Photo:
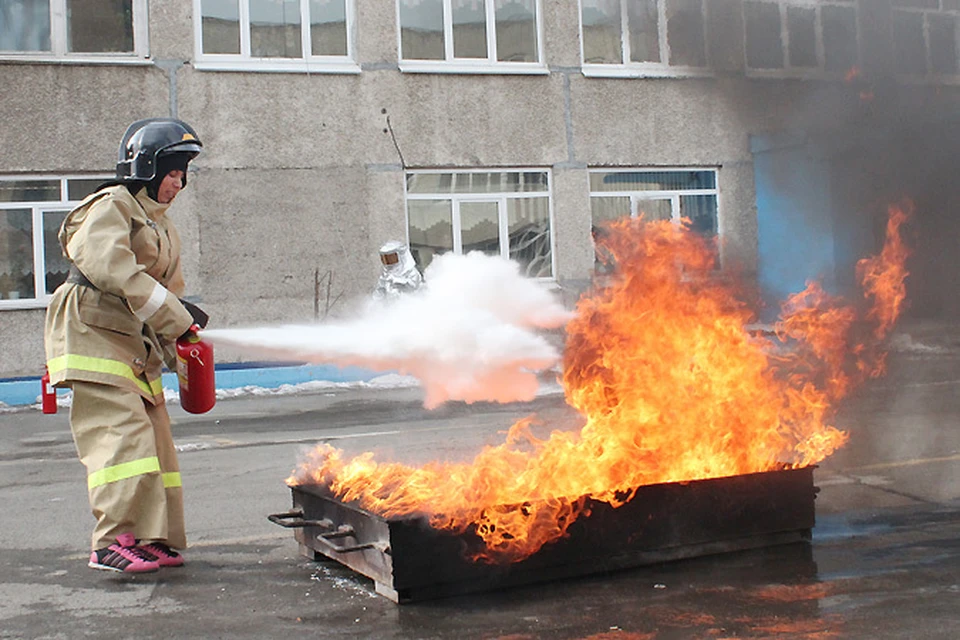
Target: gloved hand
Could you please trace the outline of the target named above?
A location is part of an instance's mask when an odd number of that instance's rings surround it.
[[[199,326],[200,329],[205,328],[209,320],[209,315],[207,314],[195,304],[182,299],[180,299],[180,302],[191,315],[194,321],[194,324]]]

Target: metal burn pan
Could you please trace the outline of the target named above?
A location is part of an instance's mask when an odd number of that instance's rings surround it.
[[[385,518],[333,498],[325,487],[317,485],[292,486],[293,510],[268,516],[271,521],[294,530],[302,554],[317,560],[324,555],[375,581],[376,592],[398,603],[410,602],[592,574],[686,558],[811,540],[815,520],[813,466],[712,479],[640,486],[631,500],[618,508],[588,498],[586,512],[570,525],[566,537],[548,544],[524,560],[509,564],[491,564],[469,560],[470,551],[481,549],[483,542],[474,532],[458,533],[431,528],[423,516]]]

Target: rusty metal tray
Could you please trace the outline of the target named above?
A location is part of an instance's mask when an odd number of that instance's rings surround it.
[[[466,553],[483,545],[481,540],[473,531],[461,534],[431,528],[424,517],[384,518],[333,498],[323,485],[292,486],[293,509],[268,516],[271,521],[294,530],[302,554],[312,558],[328,557],[375,581],[376,592],[398,603],[404,603],[604,572],[680,559],[810,540],[815,521],[815,499],[818,489],[813,485],[813,466],[712,479],[641,486],[630,501],[618,508],[588,498],[588,512],[570,525],[567,537],[546,545],[530,558],[512,564],[496,565],[471,561]]]

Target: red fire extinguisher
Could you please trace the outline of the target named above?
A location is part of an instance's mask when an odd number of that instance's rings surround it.
[[[213,346],[198,335],[201,327],[193,325],[188,333],[177,340],[177,370],[180,393],[180,404],[185,411],[196,414],[208,412],[216,402]]]
[[[56,389],[51,385],[49,372],[46,369],[44,374],[41,378],[41,399],[42,413],[47,414],[56,414],[58,409],[57,402]]]

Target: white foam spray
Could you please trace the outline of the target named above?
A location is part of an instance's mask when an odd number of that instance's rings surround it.
[[[227,344],[258,353],[310,362],[362,367],[379,371],[396,371],[419,378],[425,391],[425,407],[433,408],[448,400],[512,402],[534,399],[538,386],[536,372],[549,368],[559,360],[560,354],[537,330],[561,327],[572,315],[540,284],[520,275],[517,263],[474,251],[464,256],[447,254],[436,257],[425,272],[426,287],[388,303],[368,300],[357,318],[337,323],[205,330],[202,335],[215,343]]]

